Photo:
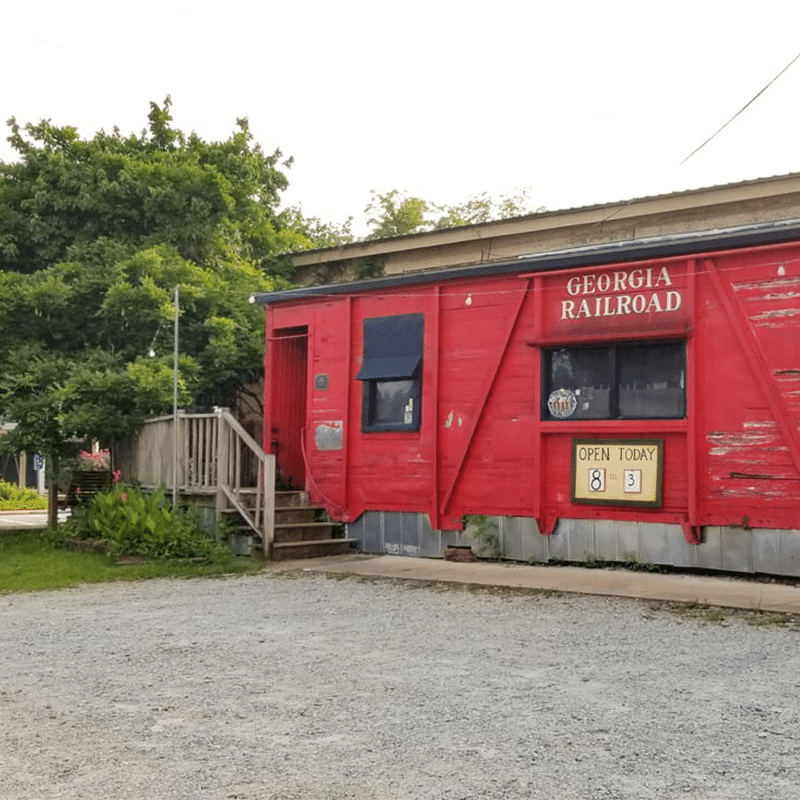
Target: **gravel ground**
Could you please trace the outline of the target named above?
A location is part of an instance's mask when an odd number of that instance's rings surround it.
[[[63,798],[144,800],[250,798],[283,800],[545,798],[552,800],[622,798],[797,799],[800,774],[800,637],[795,626],[752,626],[741,615],[717,625],[635,601],[573,596],[506,593],[346,579],[303,573],[295,577],[268,575],[231,579],[122,583],[53,592],[0,596],[0,799],[13,800]]]

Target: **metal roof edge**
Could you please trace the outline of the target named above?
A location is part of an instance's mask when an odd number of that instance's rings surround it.
[[[369,292],[375,290],[477,277],[575,268],[594,265],[601,266],[614,262],[686,255],[698,252],[698,245],[703,245],[705,250],[737,249],[746,246],[776,244],[800,238],[800,217],[742,226],[621,241],[520,256],[500,261],[482,262],[452,268],[414,272],[350,282],[318,285],[251,295],[251,302],[267,305],[319,297]]]

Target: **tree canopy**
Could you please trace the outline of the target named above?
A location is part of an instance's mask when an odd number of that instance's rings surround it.
[[[365,210],[368,215],[368,223],[371,227],[367,239],[379,239],[475,224],[525,215],[543,209],[532,206],[528,192],[524,190],[494,198],[485,192],[471,196],[461,203],[450,205],[440,205],[395,189],[381,194],[373,190],[371,200]]]
[[[263,347],[263,314],[248,301],[252,293],[285,285],[291,266],[286,253],[352,242],[351,220],[336,226],[279,205],[291,162],[277,150],[266,154],[254,140],[246,118],[238,119],[228,139],[213,143],[173,127],[170,97],[161,104],[151,103],[146,126],[140,133],[123,135],[117,128],[84,139],[73,126],[57,127],[47,120],[22,125],[11,117],[9,140],[18,157],[11,163],[0,162],[0,417],[18,424],[5,438],[6,446],[56,455],[71,438],[95,438],[108,445],[136,428],[144,416],[168,410],[172,404],[174,287],[180,286],[180,404],[230,405],[241,390],[261,377]],[[493,200],[484,193],[455,206],[440,206],[396,190],[373,194],[368,210],[371,228],[368,238],[382,238],[518,215],[530,211],[525,193]]]
[[[0,416],[18,423],[7,439],[15,447],[54,454],[71,437],[93,437],[107,444],[133,430],[145,415],[168,409],[172,403],[174,287],[180,286],[180,395],[182,404],[229,405],[238,391],[261,375],[263,348],[263,313],[248,301],[252,292],[269,290],[284,281],[288,266],[282,254],[309,246],[309,239],[294,219],[280,215],[280,194],[288,186],[285,170],[290,164],[278,150],[266,155],[254,141],[245,118],[237,120],[235,129],[226,141],[210,142],[172,127],[169,96],[162,105],[151,103],[147,126],[140,134],[122,135],[118,129],[83,139],[73,127],[56,127],[48,121],[23,125],[11,118],[9,139],[19,158],[11,163],[0,163]]]

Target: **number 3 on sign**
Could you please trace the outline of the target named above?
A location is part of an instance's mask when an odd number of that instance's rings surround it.
[[[605,492],[605,469],[599,468],[590,468],[588,471],[588,477],[589,491],[594,492]]]
[[[625,493],[630,493],[641,494],[642,472],[641,470],[624,470],[624,489]]]

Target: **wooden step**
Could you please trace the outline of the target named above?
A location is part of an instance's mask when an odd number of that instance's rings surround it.
[[[287,506],[274,508],[274,520],[276,524],[305,524],[317,522],[320,517],[325,517],[325,512],[324,508],[318,507]],[[232,507],[222,509],[221,513],[235,520],[239,515],[238,510]],[[255,513],[255,505],[246,504],[244,507],[253,514]]]
[[[274,528],[274,541],[280,543],[297,542],[313,540],[321,540],[333,538],[331,535],[334,523],[330,522],[306,522],[302,523],[275,524]]]
[[[276,524],[303,523],[316,522],[318,513],[322,513],[324,509],[308,506],[284,506],[286,507],[276,506],[274,519]]]
[[[332,537],[335,522],[327,520],[324,508],[310,506],[308,493],[304,491],[275,492],[275,518],[272,556],[274,560],[300,559],[347,553],[358,540]],[[234,551],[241,555],[259,553],[262,548],[261,537],[248,526],[242,524],[237,509],[227,508],[222,511],[231,521],[230,531]],[[240,495],[240,500],[244,502],[249,511],[253,513],[257,498],[255,490]]]
[[[309,503],[308,493],[304,491],[275,491],[275,503],[276,507],[307,507]]]
[[[275,543],[272,550],[272,560],[278,561],[319,557],[345,554],[349,552],[352,546],[357,540],[342,538],[338,539],[325,539],[295,542]]]

